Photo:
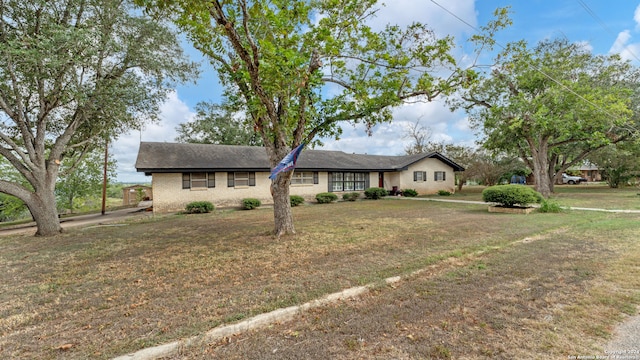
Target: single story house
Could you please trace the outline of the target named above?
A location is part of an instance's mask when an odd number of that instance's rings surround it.
[[[271,169],[266,151],[263,147],[152,142],[141,142],[135,167],[137,171],[152,176],[153,210],[158,213],[184,210],[186,204],[195,201],[209,201],[218,206],[238,206],[243,198],[256,198],[265,203],[272,203],[269,177]],[[400,156],[390,156],[359,154],[349,154],[339,151],[332,151],[304,149],[300,155],[291,181],[290,194],[302,196],[307,199],[314,199],[316,194],[323,192],[345,193],[350,192],[361,192],[370,187],[381,187],[389,190],[414,189],[420,194],[436,193],[440,190],[455,192],[455,171],[465,171],[461,166],[437,152]]]
[[[602,181],[602,175],[600,169],[595,165],[590,163],[586,163],[576,167],[571,167],[570,170],[575,171],[579,171],[581,177],[586,178],[588,181],[593,182]]]

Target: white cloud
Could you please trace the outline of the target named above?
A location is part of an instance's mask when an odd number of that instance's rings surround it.
[[[377,17],[372,20],[371,24],[374,28],[381,29],[388,23],[402,26],[406,26],[414,22],[420,22],[426,24],[435,31],[438,36],[452,35],[458,37],[463,34],[473,32],[471,28],[434,3],[429,1],[401,0],[392,0],[386,2],[377,14]],[[443,6],[450,12],[456,15],[473,26],[477,25],[477,18],[474,4],[474,0],[459,0],[446,2]]]
[[[637,6],[634,12],[634,20],[636,23],[636,28],[640,27],[640,5]]]
[[[463,113],[451,113],[444,102],[433,102],[431,103],[413,103],[394,109],[393,122],[376,125],[372,130],[372,137],[368,136],[364,125],[358,125],[354,126],[346,124],[342,125],[343,133],[340,140],[323,139],[324,145],[321,149],[343,151],[347,153],[353,153],[383,155],[403,155],[406,147],[411,144],[411,139],[406,138],[407,131],[417,120],[423,128],[429,129],[431,135],[430,140],[436,142],[440,142],[469,145],[473,143],[473,134],[469,127],[467,116]]]
[[[454,128],[460,131],[465,132],[470,132],[472,131],[468,116],[463,117],[465,118],[460,119],[454,123]]]
[[[575,42],[576,45],[589,52],[593,52],[594,51],[594,47],[593,46],[589,41],[583,40],[584,41],[579,41]]]
[[[629,30],[625,30],[625,31],[620,32],[617,37],[609,51],[610,54],[619,53],[623,51],[631,37],[630,31]]]
[[[629,43],[632,36],[629,30],[626,30],[619,33],[614,43],[608,52],[611,54],[620,54],[621,58],[625,60],[637,61],[640,54],[640,43]]]
[[[118,176],[117,181],[122,182],[149,182],[150,178],[141,173],[136,172],[135,163],[139,147],[140,141],[155,142],[174,142],[177,135],[176,128],[178,124],[190,121],[195,115],[182,100],[180,100],[176,92],[172,92],[160,109],[160,121],[157,123],[149,124],[141,131],[133,131],[120,137],[111,147],[111,151],[118,164]]]

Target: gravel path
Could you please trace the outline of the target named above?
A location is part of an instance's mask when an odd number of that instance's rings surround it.
[[[631,317],[616,327],[612,340],[605,345],[605,355],[610,355],[609,359],[633,359],[640,360],[640,315]]]

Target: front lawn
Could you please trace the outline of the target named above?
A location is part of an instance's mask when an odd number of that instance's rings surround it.
[[[291,323],[277,324],[268,329],[186,349],[177,358],[391,358],[528,357],[545,353],[551,356],[596,353],[623,314],[633,314],[640,299],[640,243],[640,223],[637,215],[571,212],[556,214],[509,215],[488,213],[486,206],[416,201],[389,201],[379,200],[305,206],[293,209],[298,235],[274,239],[272,210],[216,212],[202,215],[173,215],[117,226],[72,229],[51,239],[19,236],[0,237],[0,358],[78,359],[109,358],[154,345],[204,333],[208,329],[279,308],[303,303],[352,286],[377,283],[377,288],[360,299],[314,310]],[[427,270],[393,285],[383,285],[382,279],[419,270]]]
[[[554,193],[551,198],[556,201],[560,205],[564,207],[574,207],[640,210],[640,188],[631,186],[616,189],[612,189],[603,184],[583,184],[581,185],[554,185]],[[448,199],[459,200],[482,201],[482,191],[487,187],[483,186],[464,186],[463,189],[450,196],[429,195],[424,197],[436,199]]]

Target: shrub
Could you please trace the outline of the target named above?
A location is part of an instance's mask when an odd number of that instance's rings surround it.
[[[343,194],[342,198],[346,201],[355,201],[360,197],[360,193],[356,192],[350,192],[352,193],[347,193]]]
[[[540,203],[543,199],[542,195],[529,187],[521,185],[499,185],[486,188],[482,193],[483,199],[486,202],[492,202],[501,204],[502,206],[513,207],[517,204],[524,207],[531,203]]]
[[[315,198],[316,198],[317,202],[322,204],[325,203],[330,203],[337,200],[338,198],[339,197],[335,194],[330,192],[324,192],[326,193],[321,193],[317,194]]]
[[[437,193],[438,195],[443,196],[451,196],[452,194],[451,192],[444,190],[439,190]]]
[[[547,213],[558,213],[562,211],[561,207],[556,201],[552,200],[542,200],[541,205],[539,209],[540,212]]]
[[[298,195],[290,195],[290,203],[292,207],[294,207],[303,204],[305,201],[303,197]]]
[[[211,202],[207,201],[195,201],[197,202],[192,202],[186,205],[186,212],[189,213],[193,214],[200,213],[208,213],[214,210],[214,206]]]
[[[383,197],[388,195],[388,191],[383,188],[376,187],[372,187],[367,189],[366,189],[364,193],[366,198],[369,199],[379,199]]]
[[[261,206],[261,201],[257,199],[253,198],[247,198],[242,200],[242,208],[246,210],[251,210],[257,208]]]
[[[416,197],[418,194],[416,190],[412,189],[406,189],[402,190],[402,196],[409,197]]]

